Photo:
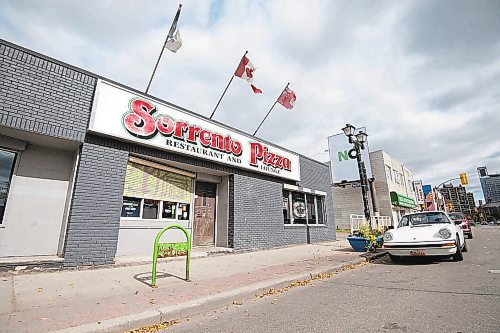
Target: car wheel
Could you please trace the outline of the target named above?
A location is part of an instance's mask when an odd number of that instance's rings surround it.
[[[462,249],[461,246],[459,238],[457,236],[456,242],[457,246],[457,250],[455,254],[453,256],[452,254],[453,261],[462,261],[463,259]]]
[[[389,254],[389,257],[391,261],[397,263],[397,262],[401,262],[402,261],[402,257],[401,256],[397,256],[395,255]]]
[[[468,236],[469,239],[473,239],[473,235],[471,232]]]
[[[466,242],[465,241],[464,239],[464,245],[462,249],[462,252],[468,252],[468,246]]]

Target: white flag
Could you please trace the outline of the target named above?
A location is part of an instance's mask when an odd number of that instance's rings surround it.
[[[175,53],[181,46],[182,45],[182,41],[178,27],[173,37],[169,38],[168,39],[165,45],[166,48],[171,51]]]

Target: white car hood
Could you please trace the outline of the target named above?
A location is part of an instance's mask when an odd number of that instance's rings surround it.
[[[443,241],[443,240],[438,233],[440,229],[444,228],[448,228],[452,235],[449,239],[454,240],[454,230],[451,224],[445,224],[442,223],[438,224],[433,224],[421,226],[407,227],[402,227],[394,229],[390,231],[393,236],[393,240],[390,242],[415,242],[438,241]]]

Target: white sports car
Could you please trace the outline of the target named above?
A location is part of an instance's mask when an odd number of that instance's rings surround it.
[[[445,212],[435,211],[408,214],[402,217],[397,227],[388,231],[384,235],[384,239],[383,248],[388,252],[391,259],[395,261],[404,256],[451,256],[454,261],[460,261],[464,259],[462,253],[467,251],[467,247],[462,230],[460,225],[455,225]]]

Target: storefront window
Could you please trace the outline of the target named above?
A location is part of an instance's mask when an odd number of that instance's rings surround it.
[[[121,217],[136,217],[136,218],[140,217],[141,198],[125,197],[123,199],[123,203],[122,208]]]
[[[283,200],[282,204],[283,212],[284,224],[289,224],[291,223],[290,206],[289,198],[290,192],[285,190],[283,192]]]
[[[11,151],[0,150],[0,224],[2,224],[4,214],[7,200],[8,193],[10,185],[14,167],[16,157],[16,153],[10,152]]]
[[[144,200],[142,218],[145,219],[158,219],[159,205],[159,200],[145,199]]]
[[[310,193],[290,191],[288,190],[283,190],[282,205],[284,224],[306,224],[310,225],[319,224],[325,225],[326,221],[325,202],[325,197],[321,195],[315,195]]]
[[[316,208],[315,197],[312,195],[308,194],[306,195],[307,203],[307,215],[308,215],[307,219],[308,219],[307,223],[310,224],[316,224]]]
[[[131,197],[124,197],[123,202],[121,216],[123,218],[131,218],[153,220],[171,219],[184,220],[189,220],[190,216],[190,204],[167,201],[162,201],[150,199],[146,199]]]
[[[324,197],[322,196],[318,196],[316,197],[318,212],[318,224],[325,224],[325,213],[324,215],[325,210]]]
[[[306,210],[305,197],[304,193],[292,192],[292,209],[294,221],[294,224],[305,224],[307,223],[306,214]]]
[[[173,219],[176,217],[176,209],[177,203],[164,201],[163,203],[162,214],[162,218]]]
[[[180,203],[178,205],[178,217],[177,215],[178,220],[189,220],[189,212],[190,204]]]

